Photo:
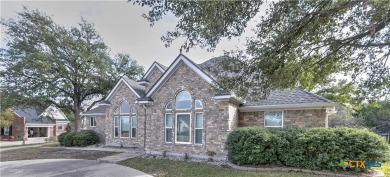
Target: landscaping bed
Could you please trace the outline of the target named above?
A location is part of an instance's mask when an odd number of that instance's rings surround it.
[[[42,159],[57,159],[61,158],[66,159],[77,159],[96,160],[96,159],[116,154],[119,152],[96,151],[88,150],[75,150],[71,149],[53,148],[30,147],[26,147],[28,148],[24,148],[11,150],[1,152],[1,156],[0,161],[4,162],[5,161],[27,160]]]
[[[218,166],[205,163],[196,162],[178,161],[171,160],[167,159],[154,158],[152,156],[148,158],[143,158],[139,157],[131,159],[125,161],[120,163],[122,165],[136,169],[152,175],[156,177],[174,177],[178,176],[195,177],[211,176],[216,177],[238,177],[236,176],[245,177],[315,177],[319,176],[310,174],[293,172],[260,172],[262,173],[240,171],[232,169],[222,166]]]

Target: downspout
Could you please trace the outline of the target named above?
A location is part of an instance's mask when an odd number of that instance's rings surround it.
[[[147,113],[147,109],[145,105],[146,104],[143,104],[144,112],[144,152],[146,148],[146,125]]]

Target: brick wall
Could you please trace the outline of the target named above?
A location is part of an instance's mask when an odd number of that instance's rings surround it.
[[[180,153],[187,153],[201,155],[206,155],[207,150],[213,151],[217,153],[217,156],[226,154],[224,147],[228,132],[229,110],[229,103],[215,100],[213,99],[214,95],[210,84],[208,83],[185,64],[180,63],[176,71],[172,75],[152,97],[154,101],[152,105],[147,107],[147,133],[146,146],[147,150],[156,151],[164,151]],[[165,143],[165,105],[171,100],[175,108],[175,96],[183,90],[187,91],[191,94],[192,102],[192,107],[193,109],[195,100],[201,100],[203,104],[203,110],[196,110],[192,109],[187,111],[172,110],[173,120],[173,132],[175,132],[175,125],[176,113],[181,113],[185,112],[191,114],[191,144],[183,144],[175,143],[175,134],[173,134],[173,143]],[[204,119],[203,144],[199,145],[194,143],[194,122],[195,112],[203,112]]]
[[[106,125],[105,125],[107,120],[106,120],[105,116],[94,116],[96,121],[96,127],[91,127],[90,124],[90,117],[92,116],[86,116],[86,120],[85,118],[86,124],[86,129],[90,130],[94,130],[98,136],[99,138],[99,143],[105,143],[105,137],[106,137],[105,133],[105,129]]]
[[[24,131],[23,131],[25,127],[25,119],[22,117],[18,117],[20,116],[15,115],[14,120],[13,118],[12,125],[10,135],[1,135],[1,140],[16,140],[17,137],[20,136],[20,138],[22,138]],[[27,136],[25,133],[24,138],[27,138]],[[19,139],[21,140],[23,139]]]
[[[97,129],[103,129],[104,133],[101,137],[105,137],[105,141],[106,145],[111,146],[135,146],[139,147],[143,146],[144,138],[144,121],[145,119],[144,108],[135,102],[137,98],[133,92],[125,85],[121,84],[117,90],[113,95],[111,99],[111,104],[106,113],[104,121],[100,121],[96,117],[97,123]],[[138,135],[134,138],[122,138],[114,137],[114,123],[113,125],[114,117],[114,112],[117,107],[120,106],[123,100],[126,100],[129,104],[129,106],[134,108],[137,112],[137,128],[136,133]],[[89,124],[89,120],[88,121]]]
[[[283,113],[283,127],[325,127],[326,111],[325,109],[306,109],[304,110],[284,110]],[[264,125],[264,111],[258,111],[256,112],[240,112],[239,115],[239,124],[237,124],[241,127],[250,126],[258,126],[263,127]]]

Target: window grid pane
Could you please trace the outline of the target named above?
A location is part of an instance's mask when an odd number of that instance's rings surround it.
[[[267,127],[282,127],[283,116],[282,115],[282,111],[268,111],[270,112],[265,112],[264,119],[266,128]]]
[[[132,134],[131,135],[133,138],[136,137],[136,133],[137,121],[135,116],[130,117],[132,118],[131,122],[132,128]]]
[[[189,143],[190,141],[190,130],[191,132],[190,123],[190,114],[180,114],[182,115],[177,115],[176,128],[176,141],[178,142]]]
[[[165,135],[165,141],[168,142],[172,142],[172,128],[166,128]]]
[[[114,117],[114,137],[119,137],[119,118],[118,117]]]
[[[172,128],[172,114],[166,114],[165,125],[167,128]]]
[[[127,116],[121,116],[121,123],[120,121],[121,127],[120,125],[121,131],[121,137],[130,137],[130,126],[129,117]]]
[[[176,105],[175,105],[177,109],[190,109],[191,107],[191,97],[190,93],[186,91],[183,91],[179,93],[176,98]]]
[[[202,109],[203,107],[203,105],[201,101],[199,100],[195,100],[195,108],[198,109]]]

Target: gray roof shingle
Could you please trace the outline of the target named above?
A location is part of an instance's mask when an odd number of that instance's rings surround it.
[[[124,80],[133,88],[136,93],[137,91],[137,93],[142,99],[145,95],[145,87],[139,84],[135,81],[131,79],[126,76],[123,76]]]
[[[39,116],[42,112],[42,111],[36,108],[24,108],[17,107],[13,108],[13,110],[16,114],[22,117],[25,117],[26,119],[26,123],[39,124],[55,124],[55,123],[50,117],[46,116]]]
[[[312,93],[297,88],[289,90],[277,90],[271,91],[269,96],[265,99],[257,102],[253,102],[245,103],[244,106],[255,106],[276,105],[294,105],[298,104],[319,103],[332,103],[332,101]]]
[[[96,114],[101,114],[106,112],[107,108],[109,108],[109,105],[100,105],[90,110],[83,113],[84,114],[91,114],[89,115]]]

